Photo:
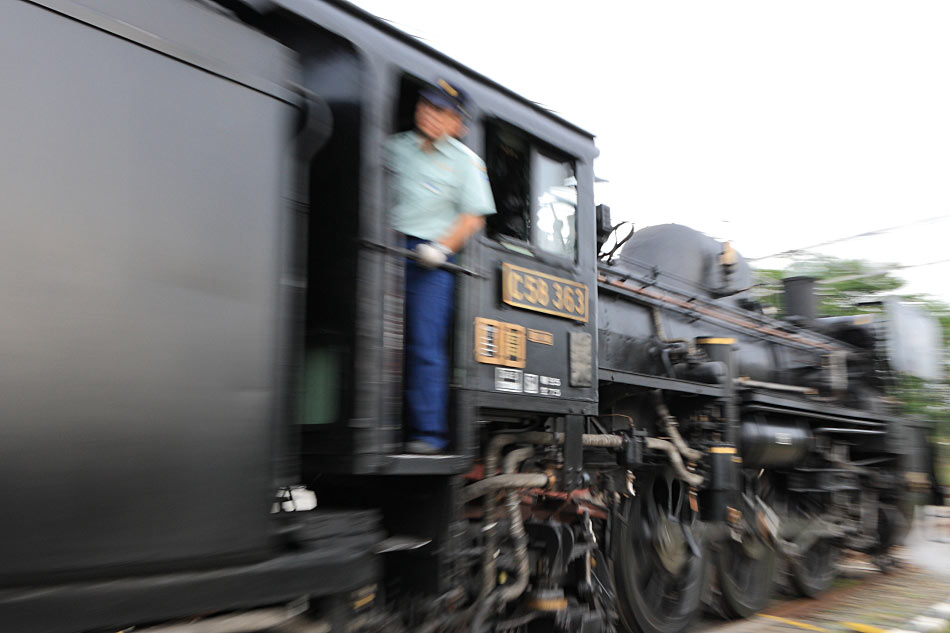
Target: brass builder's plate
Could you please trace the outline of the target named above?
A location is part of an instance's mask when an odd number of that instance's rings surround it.
[[[475,338],[475,360],[481,363],[501,365],[508,367],[525,368],[526,362],[525,327],[517,324],[507,323],[496,320],[480,317],[476,317],[474,322]]]
[[[502,263],[502,293],[504,303],[516,307],[583,322],[588,322],[589,296],[588,288],[583,284],[507,263]]]

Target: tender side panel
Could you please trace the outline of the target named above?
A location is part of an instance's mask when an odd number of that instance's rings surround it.
[[[172,561],[249,559],[266,546],[271,441],[277,383],[279,243],[283,154],[287,149],[292,108],[275,98],[182,61],[30,2],[0,2],[0,185],[0,297],[0,507],[0,582],[54,581],[59,573],[87,573],[91,568],[175,566]],[[218,61],[230,49],[273,60],[278,46],[198,4],[130,3],[139,15],[156,14],[165,25],[207,23]],[[122,32],[146,31],[117,19]],[[142,37],[170,45],[160,33]]]

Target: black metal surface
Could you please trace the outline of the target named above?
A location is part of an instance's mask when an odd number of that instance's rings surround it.
[[[511,414],[511,412],[529,412],[533,414],[562,414],[569,413],[593,415],[597,412],[597,400],[570,400],[550,397],[546,398],[529,398],[522,394],[492,394],[490,399],[482,397],[485,392],[477,391],[472,394],[481,406],[480,411],[486,416]],[[566,361],[563,366],[566,367]]]
[[[861,490],[861,483],[859,477],[854,471],[831,468],[824,469],[820,468],[797,468],[792,472],[788,474],[787,489],[792,492],[809,493],[817,493]]]
[[[175,57],[29,2],[0,3],[0,56],[22,62],[3,65],[0,128],[3,158],[17,167],[0,170],[4,228],[0,233],[0,287],[6,304],[0,322],[0,410],[5,434],[0,446],[0,504],[9,509],[0,525],[0,584],[53,583],[63,578],[137,570],[175,569],[260,559],[269,549],[268,516],[273,493],[273,429],[284,386],[277,380],[284,323],[280,283],[288,160],[297,112],[277,97]],[[251,76],[268,66],[267,82],[291,81],[294,69],[284,47],[197,3],[90,2],[83,3],[126,18],[141,17],[144,38],[201,52]]]
[[[856,419],[855,418],[819,413],[812,409],[806,409],[800,410],[781,407],[774,407],[759,405],[750,405],[743,408],[744,411],[755,412],[770,413],[785,416],[798,416],[806,419],[832,421],[859,427],[866,427],[874,429],[882,429],[886,427],[886,423],[877,421]]]
[[[647,432],[640,430],[634,430],[630,437],[625,437],[618,461],[626,470],[632,471],[644,465],[644,443]]]
[[[525,367],[515,370],[539,382],[549,379],[555,381],[547,395],[537,386],[534,393],[507,393],[498,388],[496,366],[472,362],[473,340],[465,341],[465,358],[471,386],[478,390],[479,408],[504,409],[511,407],[511,411],[535,411],[551,408],[566,412],[581,412],[582,402],[596,402],[597,392],[593,384],[572,384],[570,378],[569,355],[571,334],[587,333],[595,341],[596,325],[596,284],[593,273],[594,241],[595,240],[593,221],[579,223],[577,227],[578,261],[574,262],[566,258],[536,256],[504,248],[486,235],[474,241],[481,264],[478,269],[489,274],[489,279],[477,285],[470,313],[463,318],[469,324],[477,317],[493,319],[547,333],[550,337],[551,345],[527,341]],[[589,320],[585,323],[502,303],[502,266],[505,262],[522,268],[584,285],[587,290]],[[578,217],[590,218],[593,210],[592,192],[584,186],[578,186],[579,206]],[[578,161],[575,166],[578,181],[586,180],[585,172],[590,171],[591,165]]]
[[[682,283],[677,284],[663,278],[658,267],[652,262],[628,260],[634,269],[624,269],[612,264],[598,262],[598,271],[605,281],[601,283],[601,290],[609,294],[620,295],[638,299],[642,304],[653,305],[654,299],[633,293],[610,282],[623,282],[630,286],[642,288],[653,288],[671,296],[699,305],[714,306],[725,315],[742,318],[758,325],[770,326],[791,334],[798,334],[809,339],[830,343],[840,344],[841,342],[825,334],[797,326],[766,315],[762,312],[747,307],[749,304],[739,300],[741,295],[728,297],[718,300],[712,300],[698,292],[685,290]],[[687,315],[694,315],[695,313],[682,307],[672,306],[671,309]],[[671,247],[674,251],[679,248],[676,244],[671,243]],[[737,326],[736,332],[749,332]],[[769,338],[764,333],[761,338]]]
[[[718,386],[653,375],[639,373],[601,367],[598,371],[598,378],[600,382],[626,384],[653,389],[714,397],[721,397],[725,394],[725,390]]]
[[[282,535],[293,542],[300,544],[339,538],[359,536],[365,540],[373,535],[379,534],[382,530],[382,517],[378,509],[356,510],[331,510],[321,509],[317,511],[301,512],[283,512],[274,515],[273,519],[283,526]]]
[[[387,475],[404,475],[437,474],[446,475],[463,473],[469,469],[473,459],[467,455],[437,455],[431,456],[406,454],[382,456],[378,472]]]
[[[759,391],[742,391],[743,406],[751,409],[751,406],[767,405],[774,407],[773,412],[787,411],[793,413],[798,412],[809,415],[811,417],[827,416],[839,419],[846,419],[858,424],[864,424],[876,426],[883,426],[895,420],[894,416],[886,416],[865,409],[849,408],[802,398],[789,398],[770,394]],[[766,409],[760,407],[760,411]]]
[[[733,445],[738,444],[740,439],[740,417],[735,380],[738,376],[737,360],[734,353],[735,347],[733,339],[727,338],[723,341],[715,342],[715,339],[700,339],[698,344],[712,360],[712,364],[721,364],[725,370],[725,374],[722,380],[724,392],[723,398],[726,427],[723,440]]]
[[[584,432],[584,416],[569,415],[564,417],[564,431],[565,435],[564,452],[564,489],[570,491],[581,487],[583,467],[583,451],[582,436]]]
[[[751,285],[751,270],[749,264],[740,257],[735,265],[728,269],[718,264],[723,245],[715,239],[685,226],[674,224],[665,224],[643,228],[636,232],[621,250],[617,268],[631,270],[639,274],[645,266],[654,270],[656,274],[651,276],[682,290],[702,296],[721,296],[736,292]]]
[[[802,421],[779,421],[771,420],[760,414],[743,420],[741,426],[741,453],[744,465],[753,468],[779,468],[791,466],[803,460],[814,442],[814,437],[807,423]]]
[[[710,450],[705,459],[707,466],[707,480],[704,488],[699,495],[701,517],[703,521],[724,521],[726,518],[727,506],[736,506],[738,494],[740,490],[740,466],[735,460],[737,455],[735,446],[727,444],[716,443]]]
[[[125,2],[114,0],[22,0],[99,29],[135,44],[178,60],[249,88],[275,97],[292,104],[299,103],[301,96],[294,91],[285,71],[286,64],[291,63],[290,51],[283,50],[261,33],[241,28],[230,20],[223,20],[218,12],[203,10],[195,3],[175,1],[158,10],[149,2]]]
[[[169,619],[230,609],[242,609],[288,601],[304,596],[316,597],[347,592],[377,582],[380,572],[380,560],[371,553],[377,541],[363,537],[324,541],[322,547],[285,555],[257,564],[230,567],[210,571],[154,576],[118,578],[107,582],[70,584],[34,589],[0,591],[0,629],[18,633],[65,633],[109,627],[120,628],[131,623]]]
[[[466,472],[471,467],[472,459],[471,455],[443,454],[430,456],[410,454],[325,454],[305,454],[303,456],[303,471],[306,478],[315,477],[322,473],[335,474],[403,476],[436,475],[456,475]]]

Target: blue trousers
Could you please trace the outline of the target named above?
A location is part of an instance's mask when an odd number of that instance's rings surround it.
[[[450,358],[449,342],[454,312],[455,277],[453,273],[439,269],[426,269],[411,260],[406,260],[405,272],[405,401],[411,439],[423,440],[441,449],[448,444],[447,417],[448,413]],[[424,240],[407,236],[406,247],[411,250]]]

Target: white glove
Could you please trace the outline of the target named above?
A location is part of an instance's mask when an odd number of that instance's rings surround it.
[[[436,242],[425,242],[417,245],[415,251],[421,265],[426,268],[431,269],[438,267],[445,263],[452,253],[451,249],[440,243]]]

